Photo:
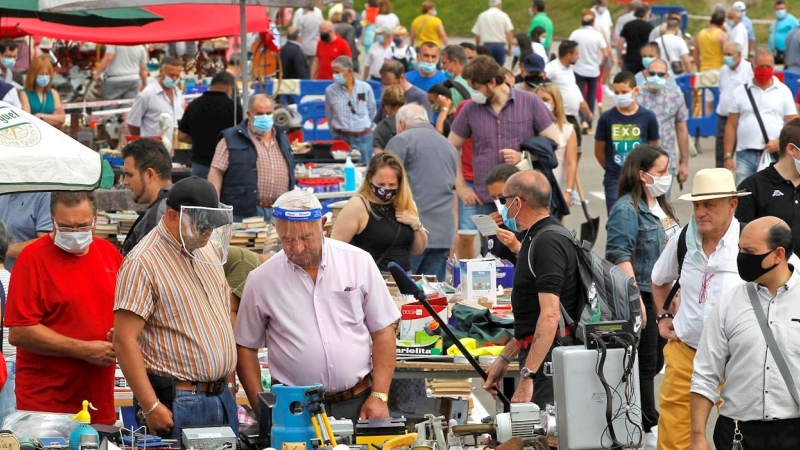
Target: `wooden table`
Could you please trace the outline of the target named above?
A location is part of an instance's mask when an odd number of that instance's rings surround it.
[[[468,363],[436,362],[408,361],[397,361],[394,379],[435,378],[476,378],[480,377],[472,366]],[[518,378],[520,369],[517,363],[510,364],[506,378]],[[483,370],[488,370],[489,365],[482,365]]]

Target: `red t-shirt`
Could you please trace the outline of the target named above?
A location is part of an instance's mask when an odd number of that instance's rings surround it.
[[[84,341],[105,340],[114,323],[113,310],[117,272],[122,262],[121,254],[109,241],[94,239],[87,254],[79,257],[71,255],[57,247],[48,234],[25,248],[15,264],[8,295],[5,325],[11,327],[23,327],[41,324],[62,335]],[[38,355],[18,346],[16,379],[17,409],[24,410],[63,413],[78,413],[83,400],[89,400],[98,410],[90,412],[94,423],[113,424],[116,419],[114,404],[114,363],[104,368],[74,358]]]
[[[465,181],[474,181],[473,163],[472,144],[472,138],[464,140],[462,147],[462,155],[461,157],[462,171]],[[462,101],[458,106],[456,112],[456,117],[460,112],[468,101]]]
[[[344,55],[352,57],[351,48],[346,40],[337,35],[335,39],[330,42],[325,42],[320,39],[318,43],[316,55],[318,59],[317,80],[331,80],[333,77],[333,70],[331,66],[332,62],[338,57]]]

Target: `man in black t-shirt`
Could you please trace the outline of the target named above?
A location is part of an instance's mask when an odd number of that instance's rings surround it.
[[[243,120],[243,112],[241,106],[236,106],[236,114],[234,118],[234,102],[231,98],[235,84],[235,77],[228,72],[219,72],[212,78],[210,87],[198,98],[192,101],[186,109],[178,127],[178,140],[192,145],[192,175],[207,179],[214,153],[222,131],[239,123]]]
[[[649,36],[654,26],[649,22],[650,8],[647,4],[638,5],[634,10],[634,15],[635,19],[625,24],[621,30],[617,46],[618,55],[622,55],[625,48],[625,54],[620,65],[623,71],[628,71],[634,73],[640,73],[644,68],[641,58],[641,48],[649,42]]]
[[[500,201],[505,205],[508,228],[528,229],[523,239],[518,263],[515,269],[511,301],[514,314],[514,337],[489,369],[484,388],[488,390],[499,383],[506,374],[510,360],[518,355],[521,369],[520,381],[511,401],[517,403],[534,401],[543,409],[554,402],[552,378],[545,376],[543,371],[544,361],[551,361],[551,351],[557,345],[571,345],[576,342],[567,328],[563,337],[559,328],[561,303],[572,317],[577,317],[579,286],[577,253],[573,243],[566,236],[550,231],[540,235],[542,229],[549,225],[561,225],[549,213],[551,192],[550,185],[545,176],[537,171],[523,171],[508,177]],[[531,243],[534,238],[536,249],[531,249]]]

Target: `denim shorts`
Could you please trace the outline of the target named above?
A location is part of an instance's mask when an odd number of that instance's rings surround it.
[[[465,205],[459,198],[458,203],[458,235],[477,235],[478,233],[476,226],[470,217],[477,214],[482,214],[487,215],[493,212],[497,212],[497,209],[494,203],[486,203],[470,206]],[[474,189],[474,183],[467,181],[466,184],[469,188]]]

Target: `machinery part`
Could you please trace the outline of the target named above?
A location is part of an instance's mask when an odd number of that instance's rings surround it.
[[[532,446],[533,450],[549,450],[550,448],[547,438],[544,436],[538,436],[532,439],[528,439],[524,440],[525,445],[529,445]]]
[[[497,440],[504,443],[513,437],[526,438],[533,438],[540,435],[547,436],[549,431],[546,428],[548,421],[548,415],[547,411],[543,411],[534,403],[512,404],[509,413],[498,414],[496,418],[497,430]]]
[[[451,430],[455,436],[474,436],[483,434],[488,433],[494,433],[496,430],[496,426],[493,424],[470,424],[466,425],[458,425],[451,427]]]
[[[237,448],[237,438],[232,429],[228,426],[219,426],[215,427],[183,428],[181,434],[181,442],[185,448],[210,448],[217,447],[231,449]]]
[[[413,442],[417,440],[418,434],[416,433],[410,433],[405,435],[396,437],[388,441],[382,446],[382,450],[394,450],[401,447],[410,447]]]

